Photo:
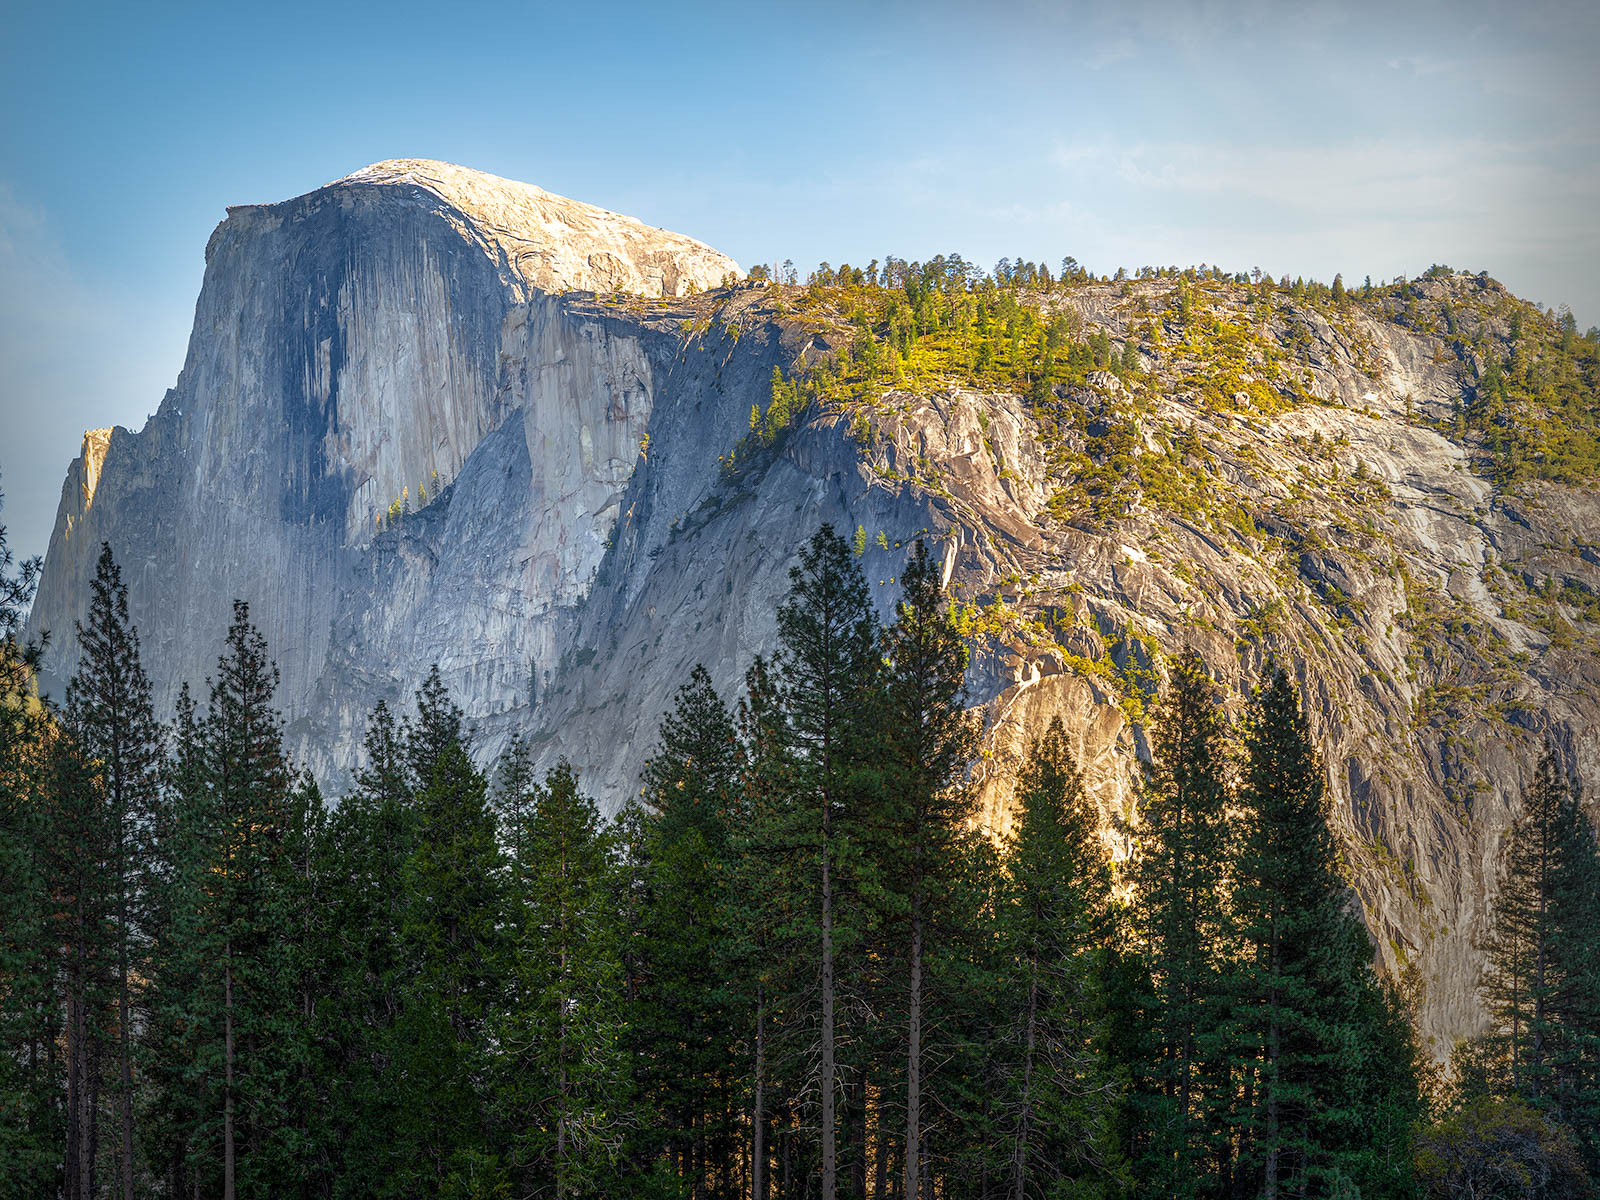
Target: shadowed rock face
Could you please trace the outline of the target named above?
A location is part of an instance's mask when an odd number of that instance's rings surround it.
[[[1004,830],[1015,758],[1055,714],[1065,718],[1117,852],[1116,820],[1132,818],[1145,700],[1164,674],[1162,653],[1198,650],[1236,712],[1270,660],[1294,664],[1328,768],[1337,828],[1384,962],[1416,965],[1428,989],[1423,1025],[1439,1052],[1479,1021],[1473,936],[1481,931],[1502,838],[1544,732],[1587,779],[1600,767],[1600,666],[1594,625],[1559,603],[1530,600],[1548,579],[1600,593],[1600,508],[1592,493],[1543,484],[1508,499],[1479,476],[1462,446],[1412,418],[1446,415],[1463,387],[1437,339],[1355,311],[1337,327],[1309,311],[1282,344],[1323,402],[1269,415],[1203,407],[1188,398],[1163,346],[1140,344],[1150,386],[1137,414],[1138,453],[1168,454],[1178,432],[1204,456],[1207,482],[1250,519],[1219,523],[1145,499],[1105,526],[1050,505],[1065,480],[1052,449],[1085,435],[1053,426],[1050,406],[953,387],[926,396],[888,392],[870,413],[811,415],[777,447],[731,475],[723,469],[772,373],[841,346],[850,333],[780,315],[759,289],[715,290],[735,264],[699,243],[525,186],[438,163],[379,164],[285,204],[232,209],[214,235],[184,372],[143,431],[96,431],[69,470],[30,632],[51,629],[50,673],[66,679],[100,541],[114,544],[162,705],[211,671],[234,595],[247,599],[279,662],[291,745],[337,794],[355,766],[366,714],[379,698],[400,706],[435,661],[476,727],[486,761],[523,731],[548,763],[564,753],[611,809],[631,792],[674,691],[700,661],[731,700],[754,654],[770,650],[794,552],[822,520],[869,538],[861,563],[885,618],[911,541],[929,536],[956,594],[979,602],[968,685],[990,728],[981,774],[983,819]],[[1133,339],[1164,284],[1075,288],[1061,304],[1119,341]],[[1063,401],[1097,413],[1120,404],[1121,384],[1105,375]],[[379,525],[404,488],[410,514]]]

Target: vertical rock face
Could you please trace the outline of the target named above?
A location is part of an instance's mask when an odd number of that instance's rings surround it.
[[[794,553],[822,520],[866,537],[861,566],[885,618],[911,541],[931,537],[953,592],[976,602],[969,689],[990,730],[981,776],[985,820],[1006,826],[1011,770],[1032,735],[1062,715],[1110,829],[1134,813],[1145,704],[1161,679],[1163,653],[1196,650],[1236,711],[1270,660],[1294,664],[1328,768],[1338,830],[1384,962],[1417,965],[1428,988],[1424,1025],[1440,1051],[1477,1023],[1475,936],[1483,927],[1499,850],[1538,740],[1550,731],[1570,768],[1593,780],[1600,769],[1600,626],[1558,597],[1600,594],[1600,504],[1585,490],[1540,484],[1513,500],[1495,492],[1437,423],[1463,391],[1439,338],[1358,312],[1336,328],[1309,311],[1261,359],[1288,358],[1317,401],[1263,416],[1195,400],[1160,347],[1139,342],[1164,284],[1075,288],[1061,304],[1141,355],[1147,371],[1128,452],[1181,466],[1180,439],[1241,518],[1219,523],[1147,497],[1107,526],[1062,514],[1061,435],[1046,404],[952,386],[885,395],[859,413],[812,412],[773,450],[727,463],[772,375],[850,344],[851,329],[786,314],[757,288],[718,288],[737,268],[705,245],[529,187],[435,162],[381,163],[284,204],[232,208],[212,238],[188,356],[177,383],[143,431],[93,430],[69,470],[29,632],[50,631],[49,674],[68,678],[100,541],[115,547],[162,706],[212,671],[232,596],[246,598],[281,667],[291,745],[337,795],[356,765],[365,716],[379,698],[401,705],[434,662],[466,710],[486,759],[524,732],[547,762],[566,754],[609,808],[631,792],[674,691],[700,661],[731,699],[754,655],[769,650]],[[1105,373],[1059,404],[1107,415],[1127,398]]]

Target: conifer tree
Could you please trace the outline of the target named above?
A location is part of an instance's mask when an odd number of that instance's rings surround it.
[[[104,884],[109,887],[107,920],[111,949],[111,984],[115,992],[115,1092],[118,1117],[118,1191],[124,1200],[133,1200],[135,1185],[134,1096],[134,1008],[141,1002],[140,981],[150,977],[148,959],[152,938],[149,909],[155,888],[155,834],[158,821],[163,735],[154,717],[150,685],[140,660],[138,635],[129,618],[126,589],[109,545],[103,545],[92,587],[88,624],[76,626],[82,659],[67,693],[65,724],[94,769],[93,801],[102,811],[94,823],[106,833]]]
[[[408,965],[402,936],[407,897],[402,884],[416,838],[416,812],[400,735],[387,703],[379,701],[370,717],[364,739],[364,762],[354,788],[331,814],[315,850],[315,873],[322,919],[326,987],[312,1020],[314,1044],[330,1075],[321,1112],[334,1195],[356,1195],[387,1178],[401,1095],[389,1068],[397,1052],[395,1027]]]
[[[520,733],[515,733],[496,765],[491,801],[504,848],[511,863],[522,861],[526,852],[521,840],[526,832],[536,795],[537,785],[530,746]]]
[[[291,780],[282,745],[281,720],[272,703],[278,677],[244,602],[238,600],[203,717],[183,691],[175,724],[171,822],[160,841],[170,869],[161,903],[166,949],[157,956],[151,1042],[157,1094],[155,1137],[164,1145],[170,1182],[231,1200],[238,1194],[280,1188],[297,1175],[293,1131],[285,1128],[284,1061],[293,1039],[282,1018],[293,1006],[293,931],[284,926],[275,891],[281,886]]]
[[[241,1175],[249,1192],[284,1176],[282,1152],[274,1022],[286,999],[288,948],[269,901],[282,853],[290,779],[281,739],[281,720],[273,704],[279,674],[268,658],[265,641],[249,622],[248,605],[238,600],[201,729],[204,798],[203,831],[207,851],[201,888],[207,919],[201,934],[211,957],[206,972],[222,1001],[216,1016],[221,1079],[210,1081],[222,1112],[222,1200],[235,1200]],[[241,1165],[241,1134],[247,1156]]]
[[[776,837],[787,790],[786,736],[777,688],[765,659],[758,656],[746,674],[746,695],[739,703],[737,717],[739,744],[738,777],[729,817],[731,880],[724,894],[724,923],[729,932],[730,976],[738,993],[738,1007],[746,1013],[747,1072],[750,1083],[751,1200],[767,1200],[771,1189],[772,1128],[777,1104],[776,1046],[780,1023],[779,997],[792,989],[785,968],[794,961],[789,949],[799,931],[789,904],[796,890],[778,884],[777,872],[791,860],[790,848]]]
[[[205,973],[212,968],[203,890],[208,878],[208,815],[201,719],[187,683],[178,696],[164,781],[166,801],[155,844],[160,883],[153,896],[153,976],[147,998],[151,1020],[143,1042],[144,1075],[152,1083],[140,1125],[150,1152],[152,1170],[170,1196],[191,1194],[210,1186],[214,1127],[212,1107],[204,1102],[210,1090],[209,1063],[201,1066],[214,996]]]
[[[1227,860],[1225,757],[1222,720],[1200,660],[1192,654],[1178,661],[1152,737],[1153,762],[1142,794],[1135,877],[1134,931],[1143,947],[1150,991],[1141,1001],[1150,1042],[1135,1052],[1134,1103],[1144,1137],[1136,1172],[1163,1195],[1187,1198],[1208,1188],[1228,1150],[1224,1122],[1232,1088],[1217,1074],[1227,1069],[1219,1045],[1224,1009],[1223,971],[1226,936],[1224,871]]]
[[[57,1194],[61,1183],[61,1147],[64,1141],[57,938],[48,850],[51,828],[47,765],[52,725],[46,711],[31,704],[31,671],[9,629],[0,629],[0,1197],[8,1199]],[[0,586],[16,581],[0,574]]]
[[[404,897],[400,936],[405,961],[394,1033],[393,1073],[407,1082],[396,1114],[394,1187],[404,1195],[469,1194],[495,1169],[489,1141],[489,1115],[480,1083],[491,1063],[492,1018],[503,1006],[505,981],[504,870],[483,777],[468,758],[461,711],[450,699],[435,666],[418,692],[416,717],[405,724],[404,753],[416,786],[414,843],[400,873]]]
[[[60,1000],[65,1018],[61,1038],[65,1075],[64,1195],[71,1200],[91,1200],[96,1197],[102,1060],[106,1052],[112,977],[110,856],[113,836],[100,795],[95,765],[71,731],[58,725],[48,743],[48,813],[45,829],[45,885],[54,902],[49,915],[58,943]]]
[[[1558,981],[1548,1003],[1558,1036],[1552,1054],[1555,1117],[1573,1129],[1591,1178],[1600,1178],[1600,855],[1594,826],[1580,806],[1573,790],[1566,787],[1556,815],[1559,870],[1552,888],[1553,960]]]
[[[942,932],[942,917],[962,862],[957,848],[976,796],[964,776],[976,749],[976,728],[965,707],[966,649],[941,592],[937,565],[930,561],[925,543],[919,538],[901,577],[903,596],[887,636],[888,666],[882,710],[884,827],[878,834],[898,940],[891,957],[904,969],[904,1049],[906,1109],[903,1198],[918,1200],[922,1176],[923,1101],[928,940]]]
[[[616,1194],[615,1166],[627,1129],[626,1097],[630,1089],[626,1059],[619,1043],[624,1018],[619,1007],[619,925],[614,907],[618,866],[612,836],[602,828],[594,802],[581,791],[572,768],[563,760],[546,775],[524,834],[525,856],[513,865],[516,939],[511,951],[513,998],[499,1032],[500,1121],[509,1134],[511,1179],[519,1194],[550,1194],[560,1200]]]
[[[1547,748],[1538,765],[1533,785],[1523,796],[1523,811],[1510,830],[1495,903],[1492,930],[1487,940],[1483,991],[1498,1026],[1509,1074],[1507,1089],[1536,1105],[1550,1092],[1554,1035],[1551,1001],[1559,986],[1560,966],[1552,945],[1560,936],[1555,926],[1554,894],[1560,870],[1560,811],[1564,805],[1566,789],[1552,750]]]
[[[1005,1194],[1013,1200],[1068,1193],[1079,1196],[1116,1195],[1123,1175],[1115,1132],[1118,1077],[1109,1057],[1109,1017],[1103,982],[1113,918],[1110,867],[1092,809],[1059,716],[1029,749],[1016,783],[1018,818],[1012,834],[997,921],[1004,972],[994,992],[1004,1008],[998,1066],[997,1140]]]
[[[638,900],[636,978],[627,1045],[634,1050],[644,1102],[666,1122],[665,1148],[694,1200],[731,1196],[736,1179],[728,1167],[735,1149],[735,1018],[725,891],[729,881],[729,835],[726,823],[738,762],[738,745],[732,719],[702,665],[696,667],[661,725],[659,749],[643,768],[643,828],[630,867],[636,876]]]
[[[838,1189],[837,1141],[839,956],[854,950],[860,941],[859,906],[845,902],[862,881],[861,828],[867,822],[876,782],[872,775],[874,719],[878,705],[877,624],[860,570],[843,539],[826,523],[801,551],[799,564],[790,570],[791,589],[778,614],[780,650],[776,663],[786,721],[788,803],[777,813],[770,844],[787,848],[790,863],[813,877],[818,1010],[816,1072],[813,1092],[817,1099],[822,1200],[835,1200]]]
[[[1495,1094],[1519,1096],[1536,1107],[1546,1107],[1573,1124],[1590,1159],[1600,1144],[1600,1079],[1593,1064],[1600,1034],[1600,957],[1593,948],[1600,925],[1600,870],[1592,828],[1572,796],[1552,745],[1547,744],[1523,803],[1523,812],[1510,829],[1486,952],[1483,992],[1494,1020],[1495,1058],[1505,1073],[1489,1082]]]
[[[1375,1117],[1394,1095],[1416,1094],[1404,1045],[1394,1045],[1389,1004],[1372,971],[1373,948],[1339,868],[1339,854],[1329,826],[1325,776],[1294,687],[1283,669],[1276,669],[1254,700],[1244,734],[1246,758],[1239,799],[1240,840],[1232,888],[1240,955],[1230,974],[1233,1008],[1228,1046],[1244,1080],[1239,1116],[1243,1182],[1268,1200],[1285,1193],[1336,1190],[1339,1180],[1356,1181],[1363,1172],[1354,1157],[1376,1138]],[[1403,1146],[1405,1126],[1385,1131]],[[1373,1057],[1382,1044],[1385,1062]]]
[[[33,558],[18,565],[0,524],[0,1182],[0,1198],[46,1195],[58,1190],[61,1141],[59,1023],[56,1001],[55,945],[45,851],[49,830],[46,777],[51,720],[32,693],[41,646],[22,643],[17,633],[37,578],[40,562]]]

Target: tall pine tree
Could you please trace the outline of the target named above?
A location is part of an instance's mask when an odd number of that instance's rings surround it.
[[[1125,1181],[1115,1130],[1120,1081],[1109,1054],[1109,1017],[1104,981],[1113,922],[1112,881],[1107,851],[1059,716],[1030,747],[1016,782],[1017,817],[1007,858],[998,922],[1003,967],[994,1002],[1003,1010],[995,1071],[996,1151],[1005,1193],[1012,1200],[1067,1194],[1084,1197],[1117,1194]]]
[[[1277,668],[1255,698],[1244,732],[1245,762],[1238,807],[1239,841],[1232,896],[1240,952],[1231,972],[1230,1051],[1243,1083],[1236,1116],[1240,1146],[1240,1188],[1269,1199],[1285,1194],[1332,1193],[1353,1182],[1371,1189],[1360,1155],[1379,1135],[1378,1117],[1398,1097],[1402,1111],[1414,1117],[1416,1088],[1404,1046],[1391,1044],[1389,1002],[1372,971],[1373,947],[1362,923],[1328,822],[1326,778],[1292,682]],[[1383,1148],[1393,1159],[1403,1158],[1405,1121],[1381,1131],[1393,1143]]]
[[[703,667],[696,666],[661,725],[659,748],[644,767],[642,794],[645,811],[631,864],[637,896],[635,984],[626,1044],[634,1051],[644,1101],[663,1121],[664,1147],[678,1175],[688,1182],[691,1200],[727,1200],[739,1187],[732,1167],[740,1122],[734,1087],[738,1072],[736,1018],[726,895],[730,870],[727,820],[738,767],[738,744],[732,719]]]
[[[135,1189],[135,1020],[142,997],[142,982],[150,977],[149,955],[153,937],[151,906],[159,878],[156,872],[156,833],[160,817],[163,734],[154,716],[149,682],[140,660],[138,635],[129,618],[127,591],[109,545],[103,545],[92,585],[88,623],[76,626],[81,662],[67,692],[65,724],[94,769],[92,803],[101,811],[93,823],[105,833],[103,883],[109,890],[107,914],[111,978],[115,1004],[114,1041],[118,1193],[126,1200],[133,1200]]]
[[[861,943],[859,892],[864,868],[862,827],[871,825],[869,809],[875,802],[875,718],[879,705],[878,626],[858,564],[844,540],[826,523],[801,551],[799,564],[790,570],[791,591],[778,613],[780,651],[775,662],[785,714],[788,795],[783,806],[767,815],[775,820],[768,842],[785,849],[790,866],[811,877],[817,1008],[814,1082],[808,1089],[816,1101],[822,1200],[835,1200],[838,1192],[839,1005],[841,981],[839,958],[853,953]]]
[[[947,909],[963,859],[957,848],[976,799],[965,772],[976,751],[976,725],[966,711],[964,678],[967,657],[961,634],[943,597],[937,565],[930,560],[925,543],[919,538],[901,577],[903,594],[896,620],[887,633],[888,664],[880,729],[884,743],[882,785],[883,828],[875,832],[883,862],[884,887],[897,937],[890,956],[904,971],[904,1069],[906,1106],[902,1195],[908,1200],[919,1198],[925,1157],[923,1097],[927,1051],[928,1008],[928,944],[948,926]]]
[[[434,667],[418,692],[416,716],[405,724],[404,753],[415,792],[415,837],[400,876],[405,896],[400,931],[404,968],[395,1023],[393,1073],[406,1081],[396,1116],[391,1185],[402,1196],[477,1195],[498,1169],[490,1141],[490,1114],[481,1083],[492,1062],[493,1020],[504,1004],[506,968],[504,867],[484,780],[469,758],[462,716]]]
[[[1157,1194],[1189,1198],[1216,1187],[1229,1145],[1226,1117],[1231,1098],[1228,1064],[1220,1043],[1225,997],[1223,978],[1230,934],[1226,915],[1227,805],[1225,729],[1211,686],[1197,655],[1178,660],[1151,739],[1153,762],[1141,792],[1132,930],[1141,943],[1149,987],[1141,1002],[1144,1044],[1134,1050],[1134,1105],[1142,1135],[1135,1170]]]
[[[513,999],[500,1025],[497,1101],[510,1146],[510,1174],[517,1195],[547,1194],[562,1200],[618,1194],[617,1162],[630,1129],[626,1100],[631,1090],[627,1060],[620,1043],[625,1018],[621,1009],[619,923],[615,909],[617,857],[612,835],[601,827],[595,803],[581,791],[571,766],[562,761],[547,774],[521,838],[525,855],[513,865],[516,939],[512,948]]]

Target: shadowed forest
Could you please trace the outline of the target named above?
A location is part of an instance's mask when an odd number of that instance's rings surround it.
[[[1418,979],[1383,977],[1330,827],[1326,781],[1288,665],[1270,672],[1235,722],[1195,658],[1176,657],[1148,728],[1150,757],[1132,824],[1116,831],[1133,853],[1115,860],[1058,718],[1020,765],[1010,829],[979,828],[971,772],[983,742],[965,703],[963,631],[921,542],[904,565],[893,622],[879,625],[851,545],[825,525],[799,553],[772,657],[755,661],[740,697],[718,696],[700,669],[684,682],[634,797],[607,821],[572,764],[535,774],[536,748],[519,742],[487,773],[476,767],[472,731],[434,671],[403,713],[378,704],[367,723],[358,785],[332,803],[285,755],[271,654],[240,601],[211,678],[159,721],[112,547],[101,554],[77,673],[60,705],[40,700],[31,680],[39,649],[18,640],[38,563],[0,565],[0,1197],[669,1197],[693,1200],[1337,1196],[1586,1196],[1600,1160],[1600,872],[1594,834],[1553,749],[1546,752],[1508,841],[1482,990],[1493,1025],[1438,1069],[1410,1025]]]

